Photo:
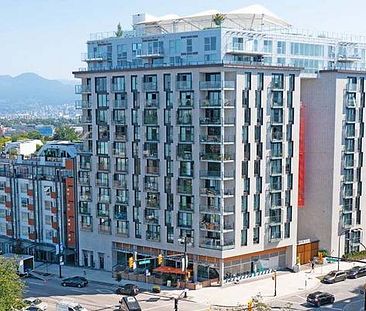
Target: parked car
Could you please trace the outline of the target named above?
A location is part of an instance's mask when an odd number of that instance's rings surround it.
[[[37,306],[29,306],[22,309],[24,311],[42,311],[45,309],[40,308]]]
[[[324,283],[325,283],[329,284],[343,281],[347,279],[347,275],[345,271],[335,271],[337,270],[329,272],[327,275],[325,275],[322,281]]]
[[[56,304],[56,311],[89,311],[78,303],[71,301],[58,301]]]
[[[43,311],[47,310],[48,305],[47,304],[47,303],[42,301],[41,299],[33,297],[30,297],[23,300],[26,306],[23,310],[32,310],[28,308],[30,308],[33,307]],[[34,310],[36,310],[35,308]]]
[[[366,266],[363,267],[357,266],[354,267],[346,271],[347,277],[350,278],[355,278],[366,276]]]
[[[67,278],[66,278],[62,280],[61,285],[64,286],[77,287],[79,288],[84,287],[88,284],[88,280],[86,278],[78,276],[73,277]]]
[[[140,291],[139,287],[137,285],[131,284],[124,284],[126,285],[118,286],[115,291],[116,294],[132,296],[136,296]]]
[[[317,291],[317,292],[312,293],[307,296],[307,302],[311,305],[317,307],[328,304],[333,304],[335,300],[335,299],[334,295],[324,292]]]

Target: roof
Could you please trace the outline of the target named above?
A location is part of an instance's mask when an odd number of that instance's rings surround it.
[[[196,13],[186,16],[181,17],[175,14],[170,14],[159,17],[156,17],[146,14],[145,19],[134,24],[134,25],[157,26],[165,26],[169,24],[176,24],[181,22],[189,24],[197,28],[209,28],[213,26],[212,17],[216,14],[222,14],[226,17],[222,24],[222,27],[252,29],[258,29],[264,27],[280,27],[289,28],[291,25],[266,8],[260,5],[252,5],[227,12],[224,12],[213,9]]]

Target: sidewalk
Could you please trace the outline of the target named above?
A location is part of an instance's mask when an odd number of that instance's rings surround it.
[[[274,299],[274,282],[272,279],[272,273],[267,276],[256,279],[247,279],[238,284],[227,285],[223,287],[209,287],[194,291],[194,290],[189,291],[187,299],[209,305],[221,305],[234,306],[240,304],[246,304],[254,296],[260,293],[265,301],[269,301]],[[319,277],[333,270],[337,270],[337,263],[332,263],[314,267],[314,272],[311,272],[310,268],[302,267],[302,271],[297,273],[285,272],[277,272],[277,297],[281,297],[293,295],[298,295],[305,291],[314,290],[320,285]],[[152,284],[127,280],[123,280],[119,283],[113,279],[111,272],[91,269],[85,269],[82,267],[62,266],[62,277],[68,277],[77,275],[84,276],[84,270],[86,273],[86,278],[91,281],[112,285],[113,287],[119,284],[132,283],[137,285],[142,289],[151,291]],[[59,273],[59,266],[55,264],[41,266],[35,269],[36,272],[49,273],[57,277]],[[183,290],[161,286],[162,296],[171,297],[177,297]],[[355,265],[354,263],[340,262],[340,269],[343,270],[349,269]]]

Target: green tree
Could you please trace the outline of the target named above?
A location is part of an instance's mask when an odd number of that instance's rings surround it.
[[[215,24],[217,26],[221,26],[222,22],[225,20],[226,16],[224,14],[218,13],[212,16],[212,20]]]
[[[71,127],[66,125],[67,126],[62,126],[58,127],[55,129],[55,133],[53,138],[56,140],[60,140],[75,141],[79,139],[79,137],[74,128]]]
[[[22,282],[17,274],[17,267],[15,262],[11,260],[5,259],[0,256],[0,311],[19,310],[24,306],[22,299],[22,294],[24,286]]]
[[[115,32],[116,37],[121,37],[123,35],[123,31],[121,26],[120,23],[118,23],[117,28],[117,30]]]

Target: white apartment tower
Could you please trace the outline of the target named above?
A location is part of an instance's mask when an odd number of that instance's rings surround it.
[[[222,284],[230,274],[248,274],[282,268],[293,268],[296,262],[297,231],[299,126],[300,100],[300,69],[293,66],[263,62],[269,44],[259,40],[250,48],[244,29],[272,26],[286,27],[286,23],[266,11],[260,13],[246,10],[234,13],[232,19],[243,24],[243,28],[235,30],[215,26],[211,14],[203,14],[179,20],[165,17],[158,20],[142,15],[135,16],[133,32],[111,37],[97,38],[88,42],[87,69],[73,72],[82,81],[75,91],[82,96],[77,105],[81,110],[81,120],[84,130],[84,149],[79,158],[79,264],[109,270],[116,266],[127,266],[128,258],[134,255],[139,259],[165,255],[165,265],[181,268],[180,258],[168,258],[185,250],[179,238],[189,239],[187,249],[192,282],[218,278]],[[152,259],[146,268],[154,270],[156,262]]]

